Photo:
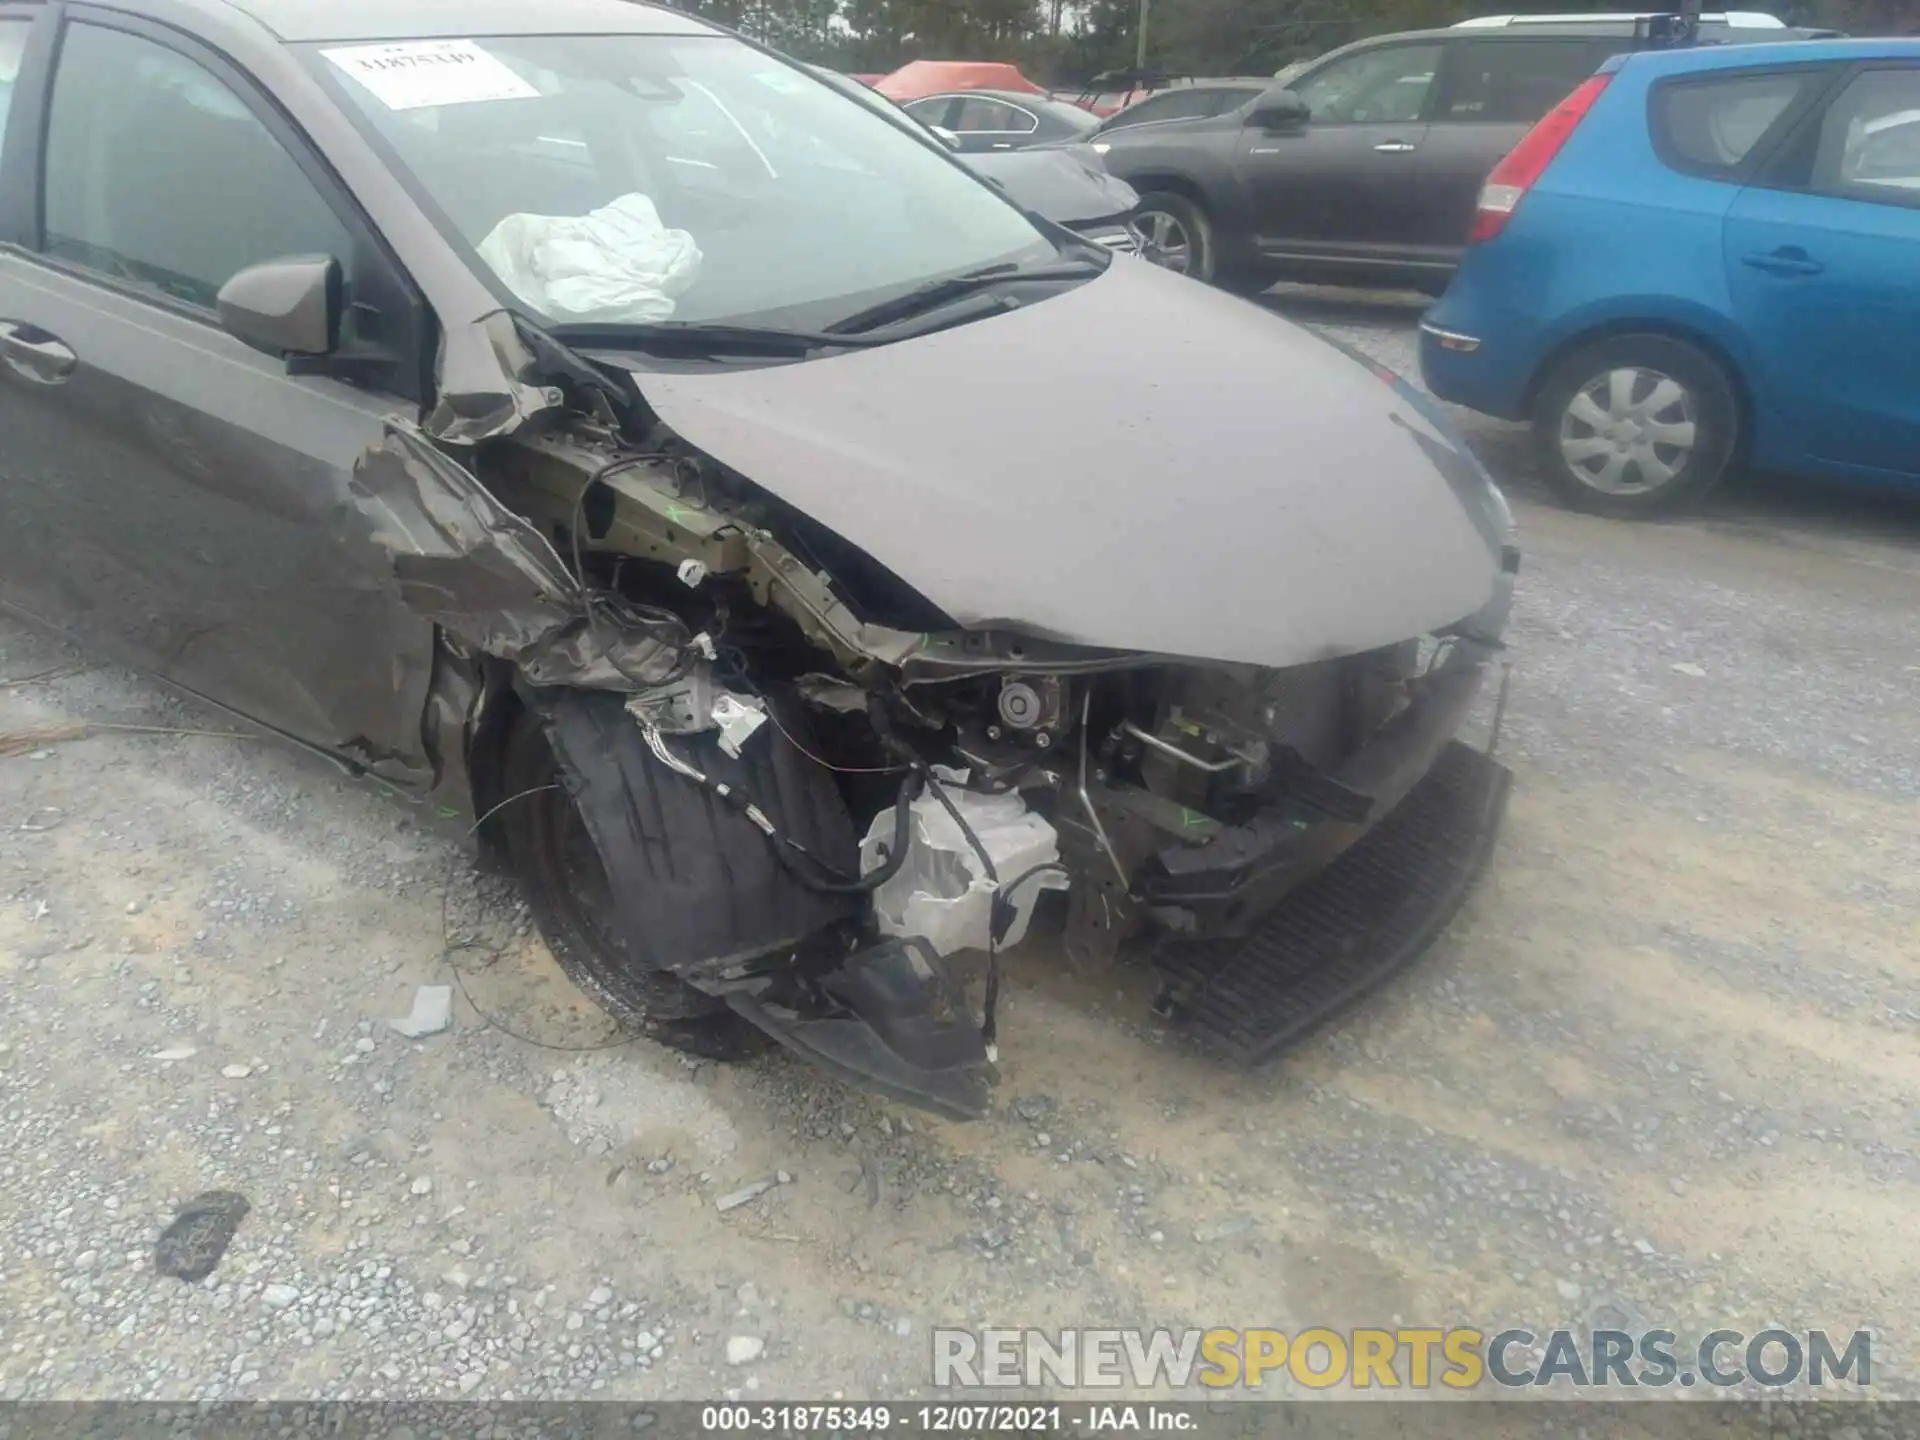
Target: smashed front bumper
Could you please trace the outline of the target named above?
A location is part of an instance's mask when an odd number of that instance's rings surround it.
[[[1450,922],[1487,866],[1503,817],[1512,775],[1491,756],[1505,703],[1496,706],[1488,753],[1456,739],[1495,667],[1484,647],[1467,644],[1429,676],[1418,696],[1332,777],[1367,802],[1365,822],[1318,815],[1284,802],[1200,845],[1163,848],[1144,866],[1134,888],[1161,931],[1152,959],[1162,985],[1154,1009],[1221,1054],[1249,1065],[1268,1061],[1418,958]]]
[[[1242,825],[1221,828],[1202,844],[1173,844],[1154,852],[1133,878],[1134,896],[1161,929],[1189,938],[1228,938],[1248,935],[1276,903],[1359,841],[1369,829],[1391,815],[1429,771],[1463,725],[1485,681],[1491,663],[1476,646],[1462,645],[1423,682],[1417,697],[1382,727],[1371,740],[1327,777],[1337,790],[1362,799],[1365,820],[1332,815],[1305,799],[1282,799]]]
[[[1225,1057],[1253,1066],[1272,1059],[1420,957],[1450,923],[1488,864],[1503,815],[1512,775],[1498,761],[1457,741],[1449,741],[1408,795],[1357,843],[1263,914],[1244,937],[1200,942],[1166,937],[1152,956],[1161,984],[1155,1010]]]

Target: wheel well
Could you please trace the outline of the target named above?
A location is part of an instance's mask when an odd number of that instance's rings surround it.
[[[1177,194],[1191,201],[1208,214],[1212,213],[1209,203],[1199,187],[1186,178],[1176,175],[1147,173],[1128,180],[1128,184],[1143,197],[1151,193],[1162,192]]]
[[[525,707],[513,684],[510,669],[503,664],[489,664],[479,714],[466,739],[466,761],[474,815],[478,821],[478,834],[485,847],[499,847],[502,843],[497,822],[487,817],[507,797],[503,792],[503,774],[507,740]]]
[[[1743,371],[1723,345],[1703,332],[1679,323],[1623,319],[1592,327],[1564,340],[1550,352],[1535,369],[1523,394],[1523,414],[1530,419],[1544,381],[1569,355],[1598,342],[1621,335],[1652,334],[1693,345],[1720,366],[1734,394],[1737,408],[1738,449],[1744,451],[1750,442],[1754,411],[1753,398]]]

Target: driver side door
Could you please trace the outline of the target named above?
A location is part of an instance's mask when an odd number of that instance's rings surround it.
[[[35,619],[254,721],[408,784],[431,778],[420,725],[434,652],[433,627],[402,606],[390,575],[367,568],[368,547],[342,544],[353,465],[392,413],[418,414],[424,309],[361,215],[305,141],[234,65],[173,31],[104,11],[43,12],[17,83],[0,186],[0,524],[9,544],[0,597]],[[341,351],[362,357],[351,383],[333,373],[290,374],[287,361],[251,350],[220,327],[214,297],[235,272],[272,259],[320,253],[339,260],[346,279]]]
[[[1443,48],[1437,41],[1389,42],[1336,56],[1288,86],[1310,106],[1311,116],[1306,125],[1276,133],[1249,123],[1240,138],[1235,167],[1254,216],[1257,245],[1268,257],[1295,259],[1359,257],[1396,248],[1417,222],[1417,169],[1428,132],[1428,114]]]

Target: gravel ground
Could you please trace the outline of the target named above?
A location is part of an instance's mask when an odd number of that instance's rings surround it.
[[[1876,1381],[1901,1386],[1920,1324],[1920,739],[1920,510],[1747,487],[1690,521],[1633,527],[1567,515],[1539,496],[1517,431],[1467,425],[1516,500],[1527,548],[1505,756],[1518,774],[1509,824],[1489,880],[1430,959],[1262,1078],[1198,1061],[1148,1019],[1139,970],[1076,977],[1043,938],[1011,957],[997,1113],[972,1127],[937,1123],[849,1092],[781,1056],[719,1068],[641,1044],[603,1048],[605,1023],[556,973],[507,888],[471,872],[457,837],[303,756],[250,740],[116,730],[0,760],[0,1398],[909,1396],[927,1391],[929,1325],[1556,1325],[1608,1302],[1685,1333],[1767,1324],[1876,1329]],[[226,723],[19,629],[0,626],[0,730],[78,719],[223,732]],[[155,1274],[154,1239],[185,1199],[212,1188],[240,1192],[251,1206],[219,1268],[197,1285]],[[1413,312],[1403,304],[1297,293],[1279,306],[1409,370]],[[450,1031],[415,1041],[392,1032],[418,985],[459,981]],[[448,876],[454,925],[493,943],[441,959]]]

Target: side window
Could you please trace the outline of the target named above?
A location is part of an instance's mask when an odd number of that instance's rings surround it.
[[[1423,116],[1441,58],[1441,46],[1434,44],[1384,46],[1339,59],[1295,82],[1291,87],[1310,106],[1314,123],[1409,123]]]
[[[1539,121],[1593,73],[1604,56],[1587,38],[1542,39],[1453,41],[1449,47],[1442,86],[1433,117],[1436,122],[1478,122],[1531,125]]]
[[[22,63],[30,24],[26,19],[0,18],[0,153],[3,153],[12,94]]]
[[[1235,111],[1265,91],[1250,89],[1214,90],[1209,114],[1223,115]]]
[[[1218,92],[1189,88],[1165,93],[1142,101],[1113,117],[1108,128],[1119,128],[1128,125],[1211,115],[1218,112]]]
[[[1812,181],[1814,189],[1833,195],[1880,202],[1920,205],[1920,67],[1866,71],[1853,79],[1829,108],[1824,120]]]
[[[291,156],[241,99],[201,65],[168,48],[125,32],[75,23],[66,31],[54,80],[46,144],[45,247],[49,254],[210,310],[224,282],[248,266],[291,255],[329,254],[350,266],[353,248],[349,233]]]
[[[1026,111],[1007,103],[981,96],[967,96],[958,105],[952,128],[960,132],[1031,133],[1037,128],[1037,117]]]
[[[1653,135],[1663,159],[1676,168],[1711,178],[1731,178],[1810,86],[1825,78],[1825,72],[1780,72],[1768,74],[1732,74],[1657,86],[1652,97]]]
[[[951,129],[951,111],[955,108],[956,102],[953,96],[935,96],[903,103],[901,108],[923,125],[938,126]]]

